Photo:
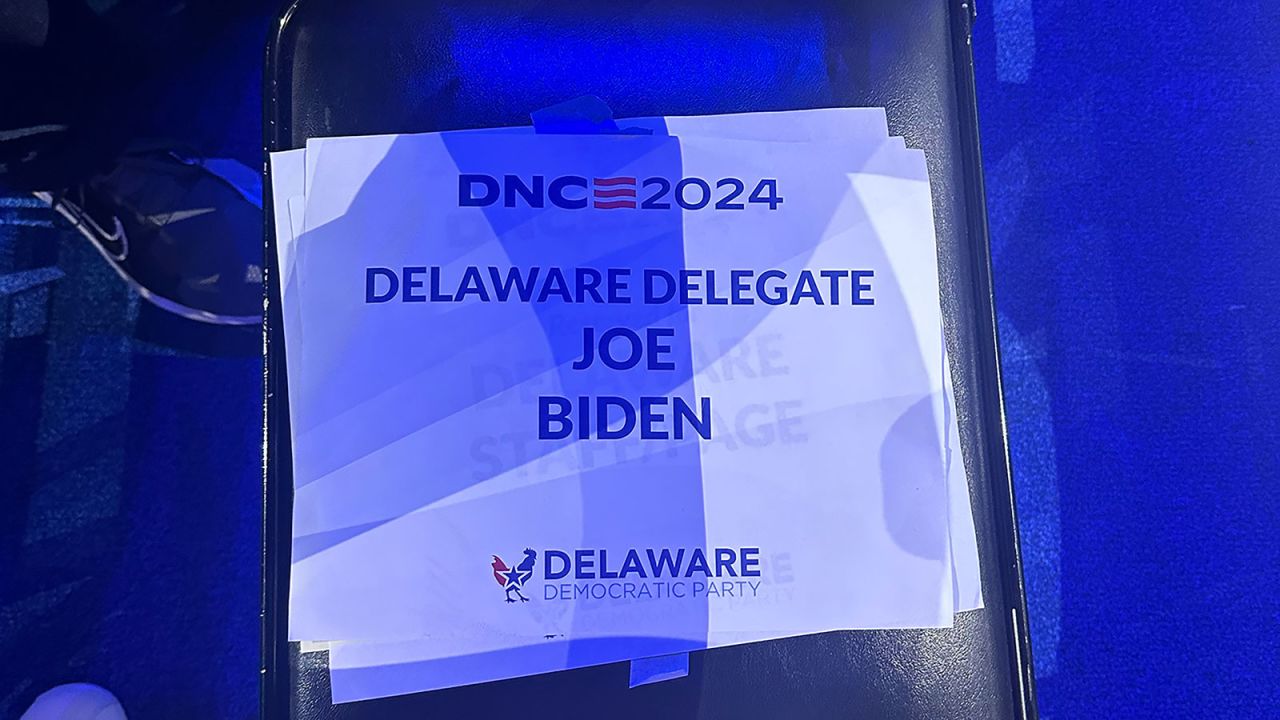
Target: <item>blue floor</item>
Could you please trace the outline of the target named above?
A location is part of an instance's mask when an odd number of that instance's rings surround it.
[[[1280,4],[1238,1],[1163,10],[1131,1],[979,0],[976,53],[1008,411],[1042,716],[1049,719],[1267,717],[1280,707],[1280,599],[1280,457],[1279,424],[1280,279],[1274,225],[1280,218],[1280,42]],[[23,197],[0,198],[0,473],[0,718],[16,717],[36,693],[61,682],[94,681],[116,692],[133,718],[247,718],[256,713],[261,369],[253,342],[171,322],[131,296],[85,243]],[[200,132],[213,152],[253,160],[259,127],[254,92],[237,92]],[[261,29],[234,39],[235,62],[207,61],[200,72],[229,87],[255,88]]]
[[[3,408],[0,454],[0,718],[16,718],[38,693],[60,683],[88,681],[111,689],[134,718],[250,718],[256,713],[257,631],[260,525],[261,367],[254,336],[230,336],[176,323],[133,297],[87,242],[29,197],[0,195],[0,401]]]
[[[997,0],[984,4],[974,38],[1008,411],[1042,716],[1049,719],[1120,717],[1271,717],[1280,706],[1280,686],[1273,674],[1280,658],[1280,537],[1279,363],[1280,339],[1276,235],[1280,212],[1280,125],[1275,118],[1280,106],[1280,4],[1230,1],[1194,10],[1119,0],[1085,3],[1045,0]]]

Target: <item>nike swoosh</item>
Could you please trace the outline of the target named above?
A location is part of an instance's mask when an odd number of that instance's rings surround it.
[[[122,262],[127,258],[129,251],[128,238],[118,217],[112,214],[111,219],[114,225],[114,231],[108,234],[90,215],[77,205],[65,199],[56,202],[51,194],[46,192],[35,192],[35,196],[70,222],[106,256],[111,260]],[[119,244],[119,253],[113,248],[107,247],[107,243]]]
[[[209,207],[200,209],[182,210],[145,216],[144,215],[143,219],[153,224],[160,225],[165,225],[178,222],[210,213],[215,212],[215,207]]]

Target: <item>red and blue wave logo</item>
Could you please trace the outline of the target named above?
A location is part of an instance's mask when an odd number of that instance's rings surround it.
[[[632,209],[637,208],[636,177],[613,177],[611,178],[593,178],[593,207],[599,209],[616,209],[627,208]]]

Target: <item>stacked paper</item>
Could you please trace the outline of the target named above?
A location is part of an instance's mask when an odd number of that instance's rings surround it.
[[[619,120],[615,132],[578,133],[509,128],[409,135],[311,139],[304,148],[271,155],[295,478],[289,638],[328,650],[336,703],[838,629],[949,627],[956,612],[982,607],[976,545],[942,332],[935,234],[925,155],[889,134],[882,108],[841,109]]]

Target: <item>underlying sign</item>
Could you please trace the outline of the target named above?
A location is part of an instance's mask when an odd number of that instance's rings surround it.
[[[943,420],[944,380],[932,214],[923,155],[887,138],[819,143],[662,136],[541,136],[507,131],[330,140],[308,160],[304,216],[285,295],[296,493],[290,632],[294,639],[332,641],[335,699],[351,699],[827,630],[949,626],[956,606]],[[338,668],[432,663],[436,680],[363,682],[361,689],[341,693]],[[480,674],[440,665],[465,657],[493,659]]]

